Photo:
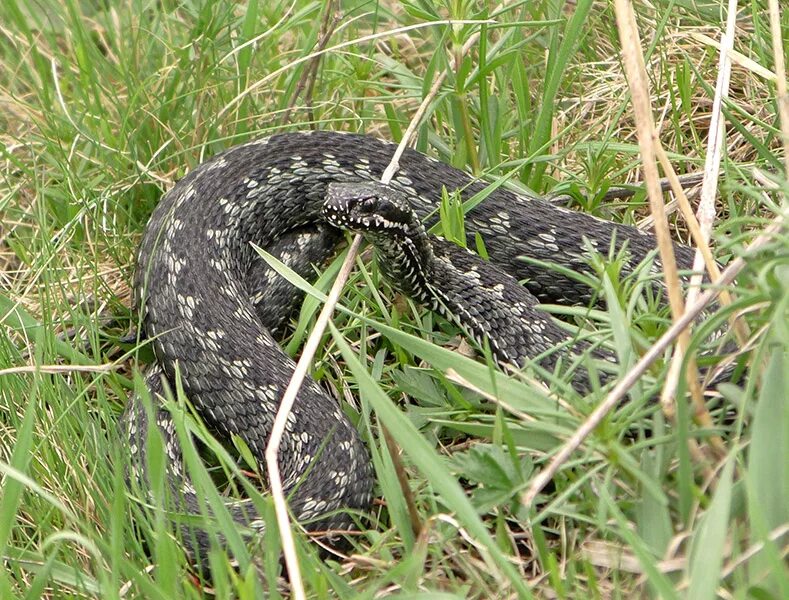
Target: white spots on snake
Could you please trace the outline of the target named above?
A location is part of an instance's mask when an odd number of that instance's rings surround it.
[[[269,186],[262,186],[260,187],[253,187],[245,196],[248,201],[254,201],[257,197],[265,194],[269,190]]]
[[[236,147],[240,149],[242,148],[246,148],[258,146],[264,146],[268,144],[271,138],[268,137],[264,137],[248,142]]]
[[[146,319],[149,319],[154,324],[157,320],[158,315],[156,310],[151,303],[146,303],[144,311]]]
[[[200,171],[196,177],[200,177],[205,174],[215,170],[220,170],[227,166],[227,162],[226,157],[222,156],[218,158],[205,164],[200,170]]]
[[[245,177],[243,180],[244,186],[245,184],[248,189],[252,189],[255,188],[260,184],[257,180],[249,178],[250,177]]]
[[[296,236],[295,242],[299,249],[302,250],[308,245],[313,237],[313,234],[309,233],[302,233]]]
[[[184,203],[189,201],[194,197],[196,192],[194,187],[191,183],[186,185],[186,187],[180,191],[175,198],[174,203],[174,208],[177,209],[181,207]]]
[[[488,229],[503,235],[508,235],[510,228],[510,221],[509,214],[504,211],[500,211],[495,215],[491,215],[488,219]]]
[[[558,252],[560,247],[555,243],[556,239],[554,235],[550,233],[541,232],[537,236],[544,242],[543,246],[547,249],[553,252]]]
[[[248,528],[255,530],[259,533],[265,531],[266,525],[264,520],[258,519],[253,519],[248,522]]]
[[[303,166],[297,167],[292,170],[293,174],[300,178],[306,178],[310,177],[314,175],[314,170],[304,162]],[[332,167],[324,167],[327,172],[331,172]],[[339,170],[336,172],[340,172]]]
[[[221,370],[228,376],[244,384],[244,386],[255,392],[261,388],[254,388],[254,384],[248,381],[250,364],[246,361],[228,359],[223,356],[218,356],[216,360]],[[249,386],[245,385],[249,382]]]
[[[548,234],[541,233],[536,236],[530,238],[525,242],[529,245],[535,248],[539,248],[553,252],[559,252],[559,247],[555,243],[549,242],[544,241],[543,236],[548,236],[548,238],[553,239],[553,237]]]
[[[211,257],[208,262],[209,266],[218,271],[222,273],[226,272],[228,269],[227,263],[224,260]]]
[[[217,202],[220,206],[225,214],[227,214],[230,218],[235,219],[238,217],[241,211],[241,208],[237,202],[234,202],[229,199],[225,197],[220,197]]]
[[[279,390],[278,386],[272,384],[268,384],[270,385],[258,386],[255,390],[255,395],[257,399],[264,403],[271,403],[276,401],[279,395]]]
[[[194,312],[200,300],[190,295],[183,295],[179,293],[176,297],[178,302],[178,308],[183,318],[192,320],[194,317]]]
[[[221,229],[216,229],[208,228],[205,230],[205,234],[208,240],[214,241],[214,240],[218,241],[225,237],[225,231]]]
[[[479,286],[481,279],[480,274],[476,265],[473,265],[470,270],[466,271],[463,275],[469,282],[472,286]],[[442,256],[442,260],[445,264],[454,266],[448,258],[443,258]]]
[[[166,276],[169,286],[175,287],[178,275],[184,267],[186,263],[185,258],[171,254],[166,257],[166,263],[167,271]]]
[[[263,276],[265,279],[267,287],[273,285],[277,281],[280,276],[278,272],[273,269],[266,269],[266,270]],[[262,289],[259,295],[262,295],[264,299],[268,290]],[[282,261],[287,265],[290,264],[284,261]]]
[[[209,337],[208,332],[201,333],[195,328],[195,343],[204,351],[215,353],[221,352],[222,348],[215,338]]]
[[[335,156],[329,153],[323,153],[324,159],[320,162],[324,167],[336,169],[340,169],[340,164],[335,158]]]
[[[295,431],[297,424],[295,413],[289,412],[286,419],[285,430],[291,434]]]
[[[225,338],[225,332],[220,329],[214,329],[212,330],[208,330],[205,332],[205,336],[214,341],[219,341]]]
[[[342,168],[336,160],[326,159],[322,161],[322,168],[326,173],[331,175],[344,174],[349,172]],[[297,169],[294,171],[297,175],[308,176],[315,174],[305,166],[305,168]]]
[[[303,505],[303,511],[307,514],[322,514],[326,510],[327,506],[325,500],[321,499],[317,499],[312,497],[305,498]]]
[[[276,346],[275,342],[269,337],[262,334],[257,334],[256,339],[257,343],[264,347],[272,347]]]
[[[515,314],[519,316],[523,316],[528,314],[531,309],[531,305],[521,301],[517,301],[512,304],[512,309]]]
[[[348,478],[347,473],[343,470],[329,470],[329,477],[334,483],[338,488],[344,488],[348,483]]]
[[[250,297],[250,302],[255,306],[259,305],[267,299],[268,290],[265,289]],[[266,275],[268,276],[268,271]]]
[[[241,323],[250,324],[254,323],[255,319],[247,306],[239,303],[231,315]],[[235,298],[237,295],[234,290],[225,287],[225,293]]]
[[[546,332],[547,328],[547,323],[533,318],[528,320],[528,325],[527,329],[534,333],[541,334]]]
[[[499,223],[493,222],[491,217],[491,221],[488,225],[488,230],[489,230],[502,235],[506,235],[509,230]]]

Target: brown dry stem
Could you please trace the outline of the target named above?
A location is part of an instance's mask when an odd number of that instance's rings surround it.
[[[707,290],[685,312],[650,348],[618,383],[561,448],[548,465],[534,478],[530,487],[521,495],[521,501],[524,506],[531,506],[537,495],[553,477],[563,465],[610,412],[616,408],[627,392],[646,371],[652,363],[660,357],[665,349],[673,343],[687,326],[712,302],[719,296],[721,286],[729,285],[746,265],[746,259],[740,256],[729,264],[715,283],[716,287]],[[789,212],[777,216],[773,221],[748,247],[744,255],[748,256],[754,253],[771,240],[772,236],[781,230]]]

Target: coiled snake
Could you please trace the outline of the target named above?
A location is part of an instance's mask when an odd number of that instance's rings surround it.
[[[275,413],[295,364],[278,347],[272,333],[280,330],[299,301],[298,291],[268,268],[253,248],[253,243],[269,251],[304,277],[330,257],[342,235],[332,224],[363,231],[379,252],[382,271],[404,292],[461,323],[480,342],[488,341],[496,361],[518,365],[569,340],[567,334],[534,306],[538,301],[586,303],[592,294],[573,280],[518,258],[522,255],[558,264],[575,271],[588,271],[585,240],[604,251],[627,244],[630,270],[655,247],[654,237],[629,226],[618,225],[498,188],[466,216],[467,232],[481,235],[490,258],[490,264],[453,245],[428,238],[420,221],[434,212],[444,187],[468,199],[486,186],[454,168],[411,150],[404,153],[399,172],[386,188],[377,183],[396,146],[365,136],[326,132],[283,133],[229,149],[198,166],[165,195],[150,218],[140,246],[135,284],[135,299],[144,332],[157,357],[145,378],[153,399],[179,376],[183,389],[210,429],[222,437],[239,436],[261,462]],[[371,503],[373,475],[366,449],[357,432],[330,397],[311,379],[304,383],[290,417],[280,449],[280,467],[293,516],[313,530],[348,528],[352,521],[342,509],[364,509]],[[154,407],[153,419],[164,434],[171,483],[187,512],[198,512],[198,502],[187,479],[169,411]],[[148,418],[142,398],[133,397],[123,420],[133,467],[133,479],[145,480]],[[245,504],[230,507],[234,520],[253,529],[263,525]],[[676,252],[681,267],[690,268],[692,253],[679,245]],[[204,531],[190,531],[197,552],[209,542]],[[586,389],[586,374],[578,370],[571,381],[577,389]],[[541,365],[551,370],[555,359],[546,358]]]

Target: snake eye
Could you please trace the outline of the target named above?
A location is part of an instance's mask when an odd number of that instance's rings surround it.
[[[377,203],[377,196],[368,196],[361,199],[360,206],[366,209],[373,208]]]

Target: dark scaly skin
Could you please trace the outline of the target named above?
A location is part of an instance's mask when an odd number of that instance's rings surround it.
[[[162,198],[147,225],[140,248],[135,286],[135,302],[158,362],[147,377],[152,392],[156,392],[161,371],[172,386],[177,362],[184,390],[210,428],[221,436],[240,435],[261,463],[276,409],[293,370],[293,362],[279,350],[269,330],[280,327],[299,298],[296,290],[274,280],[250,244],[272,249],[304,276],[310,273],[309,262],[321,263],[330,257],[338,232],[326,227],[320,215],[328,182],[376,182],[389,162],[396,145],[363,136],[325,132],[283,134],[232,148],[199,165]],[[606,251],[615,235],[617,248],[627,241],[631,269],[655,247],[654,237],[633,228],[608,222],[499,188],[469,214],[465,225],[470,236],[480,233],[493,263],[517,279],[527,281],[526,286],[540,301],[586,303],[592,293],[576,282],[518,259],[522,254],[586,272],[584,237]],[[295,517],[315,529],[348,527],[352,520],[343,513],[325,514],[342,508],[365,509],[372,498],[373,475],[367,452],[355,429],[314,381],[307,379],[298,397],[280,449],[280,466],[287,492],[300,482],[289,503]],[[391,185],[407,196],[420,219],[435,210],[443,186],[468,198],[486,186],[465,173],[407,149]],[[145,479],[144,443],[147,424],[139,398],[133,398],[123,422],[129,436],[134,476]],[[156,420],[165,433],[166,446],[176,473],[182,471],[179,452],[167,411],[157,411]],[[689,269],[692,257],[689,248],[677,247],[678,264]],[[259,526],[254,516],[237,510],[233,517],[245,525]],[[195,502],[186,484],[185,510],[194,510]]]
[[[539,361],[542,367],[552,371],[558,366],[558,359],[572,360],[571,344],[575,353],[589,349],[589,344],[573,339],[538,308],[539,302],[533,294],[505,271],[465,249],[428,233],[404,195],[380,183],[334,183],[329,186],[323,213],[327,221],[334,226],[362,234],[375,249],[381,271],[395,288],[406,295],[459,324],[481,345],[489,343],[492,356],[500,366],[520,368],[540,355],[545,355]],[[587,392],[591,387],[588,374],[583,368],[573,372],[573,384],[578,391]],[[592,355],[602,360],[614,362],[616,357],[602,349],[591,349]]]

